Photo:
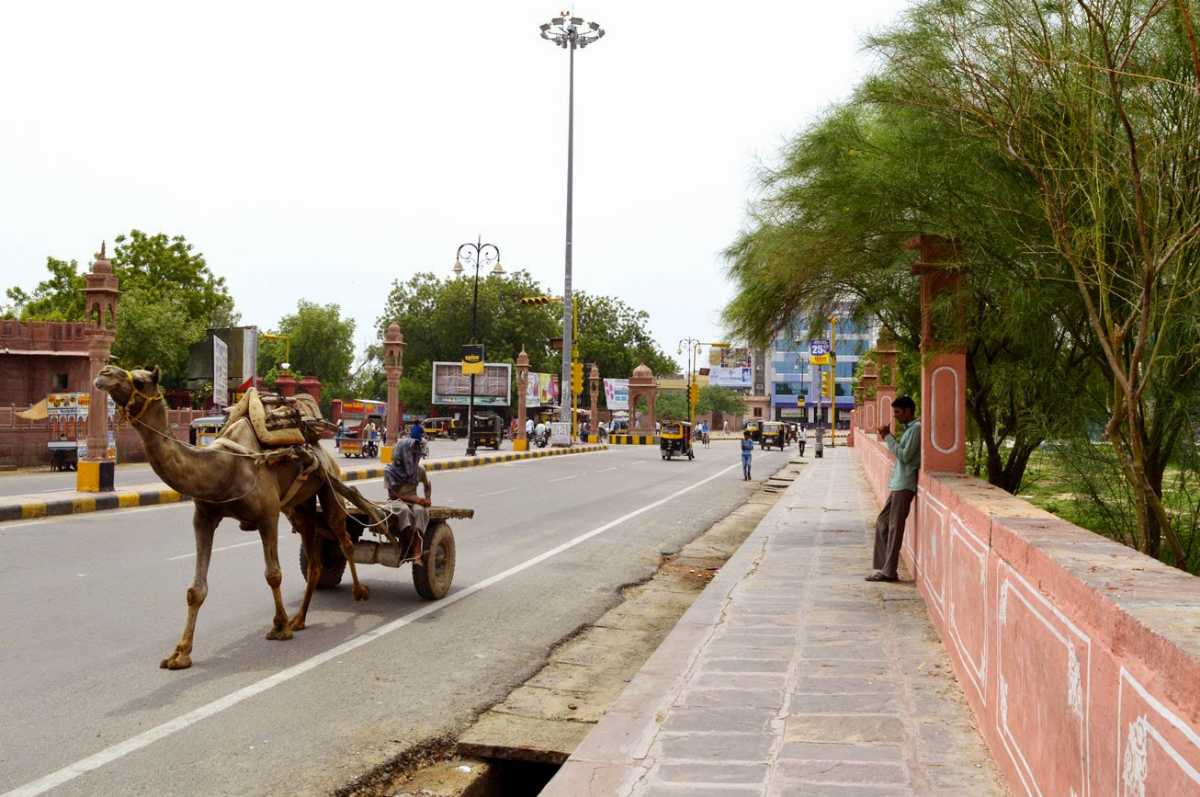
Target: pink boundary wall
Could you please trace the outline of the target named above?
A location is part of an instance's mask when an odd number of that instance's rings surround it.
[[[1086,797],[1090,795],[1200,795],[1200,579],[1062,520],[975,478],[923,472],[905,536],[903,558],[950,657],[982,735],[1015,794]],[[893,458],[874,435],[859,431],[855,450],[877,501],[885,500]]]

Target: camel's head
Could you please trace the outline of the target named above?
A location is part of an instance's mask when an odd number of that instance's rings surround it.
[[[137,368],[129,371],[114,365],[105,365],[94,379],[94,386],[109,393],[118,406],[127,408],[136,395],[147,397],[159,394],[158,386],[160,375],[160,369],[156,366],[149,370]]]

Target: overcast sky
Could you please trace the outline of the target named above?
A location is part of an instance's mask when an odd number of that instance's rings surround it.
[[[43,274],[46,255],[88,262],[102,240],[132,228],[185,235],[228,283],[244,322],[269,329],[301,299],[337,303],[358,322],[357,344],[368,343],[391,281],[424,270],[449,275],[457,245],[478,235],[500,246],[506,269],[525,268],[557,294],[562,291],[566,149],[567,53],[538,38],[538,26],[564,7],[530,0],[435,2],[89,2],[4,3],[0,8],[0,284],[32,287]],[[781,144],[849,90],[870,65],[861,37],[892,22],[906,4],[903,0],[694,2],[663,6],[629,0],[575,3],[575,14],[601,22],[608,35],[576,56],[575,286],[617,296],[650,313],[650,329],[670,354],[681,337],[718,338],[720,309],[731,294],[720,253],[744,224],[758,169],[776,156]]]

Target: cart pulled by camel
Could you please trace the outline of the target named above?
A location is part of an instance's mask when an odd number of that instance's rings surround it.
[[[216,527],[225,518],[236,519],[243,530],[259,532],[266,564],[265,577],[275,603],[272,625],[265,638],[285,641],[304,628],[314,590],[338,586],[349,566],[354,600],[368,600],[369,590],[359,579],[356,564],[379,564],[396,567],[412,563],[414,586],[423,599],[437,600],[448,594],[455,568],[455,543],[449,519],[473,517],[473,510],[431,506],[416,496],[376,504],[343,481],[339,466],[319,443],[334,427],[322,418],[317,402],[307,395],[284,397],[249,390],[229,412],[228,418],[211,444],[200,449],[174,437],[169,430],[158,368],[126,370],[109,364],[93,380],[96,387],[109,393],[125,418],[140,436],[153,471],[171,488],[192,498],[196,557],[194,578],[186,592],[187,618],[179,643],[160,665],[169,670],[190,668],[197,616],[208,592],[207,575]],[[282,572],[278,559],[278,521],[282,513],[302,540],[300,563],[307,587],[297,613],[289,617],[281,595]]]

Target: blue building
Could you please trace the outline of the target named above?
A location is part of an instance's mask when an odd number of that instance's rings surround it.
[[[809,363],[809,337],[831,338],[830,324],[826,323],[820,336],[810,336],[810,319],[800,316],[775,335],[767,361],[771,417],[777,420],[802,420],[809,424],[821,421],[828,424],[830,411],[828,395],[820,396],[821,372],[828,366],[816,366]],[[877,334],[876,326],[856,324],[843,314],[837,314],[835,339],[836,365],[835,384],[838,428],[849,428],[849,410],[854,407],[853,376],[858,359],[873,347]]]

